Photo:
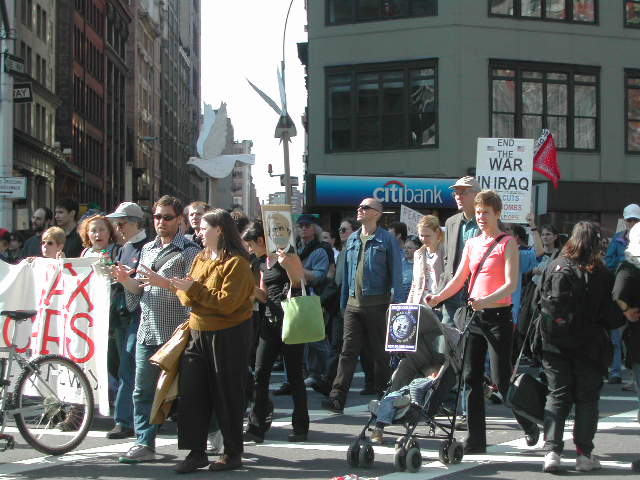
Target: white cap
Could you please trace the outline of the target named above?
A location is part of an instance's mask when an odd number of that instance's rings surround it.
[[[114,212],[105,216],[108,218],[120,218],[129,217],[144,218],[144,213],[141,207],[135,203],[131,202],[122,202],[117,208]]]
[[[640,207],[636,204],[629,204],[624,208],[623,213],[623,217],[625,220],[633,218],[640,220]]]

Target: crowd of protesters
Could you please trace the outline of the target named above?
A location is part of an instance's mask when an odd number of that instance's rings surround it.
[[[640,207],[633,203],[623,210],[625,229],[613,236],[605,255],[597,224],[578,221],[564,247],[557,229],[551,225],[537,226],[531,214],[527,226],[501,223],[502,201],[495,191],[482,191],[474,177],[462,177],[451,187],[459,212],[447,219],[443,227],[437,215],[426,215],[409,229],[400,221],[383,228],[383,204],[375,198],[363,198],[352,217],[344,218],[336,231],[323,231],[318,217],[303,214],[296,219],[296,246],[288,244],[290,230],[274,215],[267,226],[240,213],[213,208],[198,200],[185,207],[179,199],[166,195],[156,201],[151,212],[153,230],[146,231],[146,214],[137,203],[123,202],[112,212],[89,211],[78,220],[79,204],[67,198],[58,202],[53,212],[45,206],[36,210],[31,218],[32,236],[27,238],[0,228],[0,259],[10,263],[39,256],[47,258],[108,257],[112,263],[109,360],[114,426],[106,435],[112,439],[136,438],[133,447],[119,459],[123,464],[154,461],[158,425],[152,418],[152,406],[161,370],[148,360],[166,343],[179,326],[188,326],[189,338],[179,365],[178,448],[190,451],[175,470],[182,474],[206,467],[214,471],[240,468],[244,441],[263,442],[271,426],[273,407],[269,389],[272,372],[281,359],[286,380],[274,394],[291,395],[293,404],[291,442],[305,442],[309,434],[307,386],[327,397],[321,407],[335,413],[343,413],[359,361],[366,379],[362,395],[381,395],[388,387],[392,372],[385,346],[387,311],[391,303],[412,303],[427,306],[444,324],[453,324],[458,308],[467,304],[477,313],[470,328],[463,372],[462,414],[458,429],[468,429],[464,453],[483,454],[488,446],[485,410],[487,358],[490,388],[499,400],[505,398],[513,368],[514,353],[540,310],[541,296],[552,270],[569,264],[588,285],[589,301],[584,341],[570,348],[559,347],[542,334],[537,348],[531,347],[534,364],[540,365],[549,389],[543,427],[546,453],[542,470],[556,472],[562,459],[564,424],[571,408],[575,407],[576,468],[582,472],[601,468],[593,453],[601,388],[605,379],[612,384],[622,383],[623,367],[633,371],[632,381],[622,388],[634,390],[640,381]],[[301,288],[320,296],[326,323],[327,339],[307,344],[288,345],[282,342],[283,300],[300,294]],[[537,445],[541,429],[533,422],[514,413],[530,447]],[[383,424],[377,424],[371,435],[372,443],[384,443]],[[267,236],[279,246],[277,255],[267,255]],[[61,422],[62,431],[76,428],[71,422]],[[221,453],[217,460],[209,464],[208,454]],[[610,360],[606,353],[610,337],[613,347]],[[625,325],[613,329],[618,315]]]

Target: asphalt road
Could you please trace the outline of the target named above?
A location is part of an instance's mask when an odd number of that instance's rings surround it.
[[[254,479],[327,479],[350,473],[359,475],[361,479],[409,480],[454,477],[458,479],[482,478],[505,480],[524,480],[545,477],[541,470],[543,453],[539,450],[543,440],[534,448],[526,447],[523,436],[508,409],[500,405],[487,405],[489,450],[485,455],[465,456],[461,464],[446,466],[439,462],[437,450],[441,440],[425,439],[420,441],[423,464],[419,473],[396,472],[394,465],[394,446],[392,437],[387,435],[385,445],[375,448],[375,461],[370,469],[350,468],[346,461],[346,450],[368,419],[367,403],[372,397],[359,396],[358,392],[362,386],[362,378],[357,375],[343,416],[320,410],[321,395],[308,389],[311,426],[308,442],[295,444],[287,442],[287,434],[291,432],[290,415],[292,403],[290,397],[274,397],[276,409],[272,428],[263,444],[245,443],[244,467],[237,471],[213,473],[206,470],[191,474],[187,478]],[[175,477],[174,466],[186,453],[178,450],[174,424],[164,424],[157,441],[157,460],[151,463],[134,465],[118,464],[117,457],[132,445],[131,441],[105,439],[105,433],[113,426],[110,419],[97,417],[86,439],[77,450],[61,457],[44,456],[33,449],[16,433],[17,448],[0,454],[0,478],[33,479],[138,479]],[[571,439],[571,423],[567,424],[564,474],[589,478],[632,475],[629,462],[640,457],[640,426],[637,421],[638,400],[636,394],[622,391],[620,385],[605,385],[600,405],[601,415],[595,453],[601,460],[604,469],[592,474],[575,472],[575,452]],[[282,372],[273,372],[272,389],[277,388],[282,378]],[[460,432],[455,436],[462,442],[466,433]],[[417,432],[426,433],[426,428],[421,428]]]

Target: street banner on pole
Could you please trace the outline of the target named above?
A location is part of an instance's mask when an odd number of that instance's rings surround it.
[[[402,204],[400,214],[400,221],[406,224],[407,228],[408,235],[418,235],[417,227],[417,223],[421,220],[424,215],[421,213]]]
[[[0,309],[5,310],[34,310],[38,313],[29,321],[16,322],[9,317],[0,317],[0,346],[15,345],[18,352],[31,357],[55,353],[71,359],[83,369],[92,386],[101,414],[109,416],[107,358],[110,300],[110,279],[105,275],[99,274],[92,266],[99,260],[95,258],[49,259],[37,258],[30,262],[24,261],[14,266],[0,261],[0,273],[4,274],[0,284]]]
[[[491,189],[497,191],[501,198],[503,204],[501,220],[505,222],[527,224],[526,216],[531,212],[533,158],[533,139],[493,138],[478,138],[477,147],[476,176],[482,189]]]

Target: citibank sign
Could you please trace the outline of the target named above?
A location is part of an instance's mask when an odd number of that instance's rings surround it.
[[[429,178],[348,176],[326,175],[317,175],[315,185],[315,205],[322,206],[350,206],[357,205],[362,198],[371,197],[378,199],[385,205],[395,206],[403,204],[408,206],[428,208],[457,208],[449,187],[455,183],[455,179],[439,179]]]

